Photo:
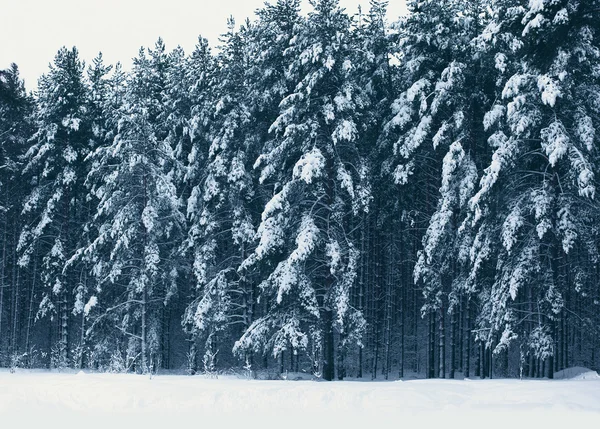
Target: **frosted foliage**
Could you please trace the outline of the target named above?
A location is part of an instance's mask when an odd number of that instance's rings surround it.
[[[253,254],[247,260],[242,263],[242,267],[247,267],[259,260],[272,253],[284,245],[285,235],[283,227],[286,225],[284,211],[286,204],[288,185],[283,190],[276,194],[271,199],[265,206],[262,216],[262,220],[256,232],[256,237],[260,240]]]
[[[286,200],[287,196],[288,187],[286,187],[272,197],[265,206],[262,215],[262,220],[264,221],[270,217],[278,211],[282,211],[287,204]]]
[[[60,294],[63,288],[62,281],[61,283],[60,279],[56,278],[53,286],[52,289],[53,294],[57,295]]]
[[[64,150],[62,155],[65,160],[69,163],[72,163],[77,160],[77,154],[75,150],[70,146],[67,146]]]
[[[332,139],[335,144],[345,141],[348,142],[353,142],[358,137],[358,132],[355,123],[352,121],[346,120],[342,120],[336,127],[332,135]]]
[[[552,21],[554,25],[556,25],[567,24],[569,20],[569,15],[567,9],[563,8],[558,11],[554,17]]]
[[[69,129],[73,131],[78,131],[81,123],[81,119],[77,118],[69,117],[64,117],[62,121],[62,126]]]
[[[408,183],[409,177],[413,174],[414,166],[414,161],[412,160],[405,164],[401,164],[396,167],[393,173],[394,181],[397,184],[403,185]]]
[[[532,29],[536,29],[541,27],[548,21],[544,16],[544,15],[538,13],[531,19],[527,22],[527,15],[524,21],[528,23],[526,24],[522,33],[524,37],[528,35],[531,31]],[[528,16],[530,15],[532,14],[528,14]]]
[[[302,265],[314,250],[317,244],[318,238],[318,229],[311,217],[305,216],[302,221],[296,237],[296,247],[291,253],[288,258],[279,264],[269,278],[274,283],[277,288],[277,303],[280,304],[284,295],[288,293],[294,285],[298,285],[302,270]]]
[[[351,287],[355,284],[360,256],[360,252],[351,245],[347,250],[346,254],[347,260],[344,267],[338,262],[336,264],[342,268],[336,272],[332,272],[336,279],[333,292],[335,309],[335,324],[340,331],[350,334],[350,338],[346,338],[346,341],[360,341],[365,326],[365,322],[361,314],[352,307],[350,300]],[[328,248],[332,264],[336,261],[341,261],[341,246],[336,243]]]
[[[478,175],[477,168],[473,160],[467,155],[465,155],[462,161],[462,174],[458,186],[459,202],[459,206],[461,209],[467,206],[469,200],[472,196],[477,183]]]
[[[581,114],[577,118],[575,131],[580,140],[584,145],[587,150],[591,152],[593,150],[595,137],[596,133],[594,125],[592,120],[589,116]]]
[[[536,248],[532,246],[526,246],[519,256],[515,266],[510,272],[510,276],[508,282],[509,288],[508,288],[510,296],[513,301],[516,300],[518,291],[529,281],[529,276],[536,268],[536,262],[537,257],[536,252]]]
[[[77,315],[82,313],[84,308],[83,299],[83,295],[84,291],[82,286],[80,285],[77,289],[75,296],[75,300],[73,304],[73,308],[72,313],[73,315]]]
[[[517,146],[515,140],[502,138],[503,139],[496,139],[496,143],[498,147],[492,156],[492,162],[485,170],[480,182],[480,189],[472,198],[470,202],[471,209],[475,212],[474,222],[478,220],[482,214],[480,205],[483,199],[491,190],[494,185],[497,181],[502,170],[512,163],[512,161],[517,154]]]
[[[337,179],[340,184],[340,187],[346,191],[354,201],[355,195],[353,181],[352,177],[344,166],[340,165],[337,170]]]
[[[477,232],[469,253],[469,257],[472,265],[471,272],[469,275],[470,281],[474,280],[475,277],[485,261],[489,258],[491,253],[490,238],[485,229],[481,229],[481,230]]]
[[[313,180],[322,176],[325,163],[325,159],[321,152],[318,148],[313,148],[311,151],[303,155],[293,168],[293,178],[302,180],[308,184],[312,183]]]
[[[521,92],[521,88],[526,85],[529,80],[529,76],[522,74],[516,74],[511,76],[505,85],[502,92],[502,98],[506,99],[511,98],[517,96]]]
[[[269,335],[270,327],[267,318],[260,318],[260,319],[253,321],[249,328],[244,332],[240,339],[236,341],[233,348],[233,352],[241,356],[246,350],[252,350],[256,352],[262,352],[261,346],[264,344]]]
[[[579,173],[577,178],[577,182],[579,189],[579,195],[585,197],[592,199],[594,198],[595,194],[594,174],[587,164],[580,157],[576,157],[572,162],[574,164],[575,168],[579,170]]]
[[[552,198],[544,188],[543,190],[536,190],[532,191],[532,202],[534,207],[535,219],[537,223],[536,230],[538,234],[538,238],[542,239],[546,233],[552,228],[552,224],[549,218],[550,207],[552,203]]]
[[[549,332],[548,328],[544,326],[538,326],[530,333],[529,338],[529,346],[533,351],[536,357],[543,360],[547,359],[554,354],[554,341],[552,337]]]
[[[271,217],[262,222],[258,229],[257,234],[260,238],[259,243],[255,251],[256,256],[259,260],[263,258],[274,250],[280,247],[284,244],[284,233],[281,227],[281,219],[278,217]]]
[[[442,185],[440,189],[440,200],[436,211],[433,215],[424,238],[424,251],[427,265],[431,264],[436,253],[442,246],[443,240],[455,211],[462,209],[472,194],[477,176],[476,168],[464,151],[460,142],[454,142],[450,147],[448,152],[444,158],[442,168]]]
[[[500,121],[504,117],[505,111],[505,107],[499,104],[495,104],[490,111],[486,112],[484,116],[483,124],[486,131],[490,129],[494,125]]]
[[[154,228],[157,217],[158,216],[154,207],[150,206],[146,206],[143,211],[142,214],[142,221],[144,225],[144,226],[148,232],[151,232]]]
[[[315,248],[319,231],[313,220],[310,216],[305,216],[303,219],[296,238],[296,249],[290,254],[289,260],[294,263],[306,260],[308,256]]]
[[[71,168],[65,168],[62,175],[62,181],[61,181],[63,185],[71,185],[75,183],[77,178],[75,171]]]
[[[411,121],[412,117],[413,110],[411,104],[407,101],[406,94],[402,94],[400,98],[394,101],[392,105],[392,112],[394,115],[388,124],[386,124],[386,129],[388,132],[390,128],[397,127],[402,128],[406,126]]]
[[[436,115],[444,105],[450,101],[449,97],[458,90],[454,87],[458,87],[464,82],[464,64],[453,61],[449,66],[442,71],[440,79],[436,84],[435,88],[436,94],[431,104],[431,111],[432,115]],[[461,124],[457,124],[457,128],[460,128]]]
[[[451,126],[446,122],[443,122],[441,126],[433,137],[432,140],[434,149],[436,149],[438,146],[446,141],[448,137],[448,131],[451,130]]]
[[[340,267],[341,261],[341,247],[337,241],[331,241],[327,243],[326,249],[326,253],[328,258],[328,262],[330,267],[330,271],[332,275],[335,275]]]
[[[545,298],[547,302],[551,305],[552,309],[552,313],[556,315],[560,313],[564,307],[564,301],[562,296],[555,283],[553,282],[548,286]]]
[[[465,157],[465,153],[460,142],[454,142],[450,147],[448,152],[444,158],[442,166],[442,186],[440,191],[443,195],[449,191],[454,175],[456,171],[459,167]]]
[[[494,350],[496,354],[504,350],[506,350],[511,342],[518,338],[518,334],[514,333],[510,326],[507,325],[503,331],[499,341]]]
[[[541,131],[542,142],[542,146],[549,159],[550,165],[555,166],[558,161],[567,153],[570,144],[568,136],[566,133],[562,124],[556,121],[546,128]]]
[[[221,272],[210,281],[205,287],[201,298],[196,306],[193,318],[193,323],[195,328],[200,331],[204,331],[210,327],[218,331],[227,320],[227,315],[231,302],[227,293],[228,287],[228,282],[225,273]]]
[[[424,94],[424,90],[431,84],[427,79],[420,79],[411,86],[406,92],[406,98],[409,102],[413,102],[418,96],[423,98]]]
[[[233,230],[232,233],[235,243],[239,245],[243,243],[251,243],[255,236],[255,230],[253,225],[251,219],[247,217],[243,217],[242,213],[236,213]]]
[[[330,123],[335,119],[335,115],[334,108],[332,104],[327,104],[323,106],[323,113],[326,123]]]
[[[560,209],[557,215],[558,218],[557,227],[562,237],[562,244],[563,250],[567,255],[573,247],[578,236],[575,224],[574,223],[574,219],[569,207],[568,206]]]
[[[281,327],[276,333],[273,338],[273,346],[272,353],[275,358],[279,356],[283,351],[287,350],[290,345],[294,351],[303,350],[308,346],[308,337],[301,329],[299,320],[294,317],[290,317],[283,323]]]
[[[88,316],[91,310],[97,305],[98,301],[96,296],[91,296],[87,303],[85,305],[83,309],[84,314],[87,316]]]
[[[561,96],[561,92],[557,84],[553,79],[546,75],[541,75],[543,76],[538,77],[537,84],[539,89],[541,93],[542,102],[550,107],[554,107],[556,103],[557,98]]]
[[[428,115],[422,118],[419,122],[417,126],[410,130],[404,140],[404,144],[399,148],[398,153],[405,158],[409,158],[412,153],[424,143],[430,130],[431,125],[432,121],[432,117]]]
[[[510,255],[511,250],[518,240],[518,232],[520,228],[524,225],[524,218],[519,207],[515,206],[506,218],[503,225],[502,232],[502,242],[503,246],[507,251]]]
[[[502,53],[498,53],[495,57],[495,68],[501,72],[502,73],[504,73],[506,69],[507,65],[506,63],[507,61],[506,55]]]

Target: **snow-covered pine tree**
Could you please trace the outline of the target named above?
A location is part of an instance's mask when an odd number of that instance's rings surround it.
[[[247,289],[251,287],[237,271],[254,234],[254,228],[248,208],[254,197],[254,188],[250,174],[252,146],[255,141],[246,128],[250,123],[245,72],[248,62],[247,42],[249,29],[247,25],[236,30],[234,21],[231,17],[228,21],[228,32],[222,36],[222,48],[217,60],[219,69],[218,82],[211,89],[213,93],[213,120],[202,139],[209,142],[208,153],[199,153],[196,149],[194,156],[207,156],[204,172],[200,163],[192,166],[194,176],[199,180],[193,189],[188,204],[188,215],[191,221],[189,243],[194,253],[194,274],[196,278],[198,295],[186,310],[183,322],[204,344],[204,358],[206,369],[212,368],[220,345],[228,344],[222,354],[233,347],[232,335],[239,336],[247,326],[251,304]]]
[[[558,342],[558,330],[573,330],[567,323],[576,298],[588,296],[592,282],[590,274],[598,264],[596,188],[598,138],[595,131],[599,118],[598,98],[600,94],[598,61],[600,54],[598,39],[599,23],[595,16],[600,6],[599,1],[495,1],[495,19],[486,30],[488,43],[495,55],[498,83],[498,100],[486,114],[484,125],[492,133],[488,141],[494,152],[476,194],[471,200],[472,215],[469,220],[478,230],[471,251],[472,264],[471,276],[484,287],[482,301],[486,303],[479,317],[480,335],[495,351],[506,350],[515,339],[520,344],[525,375],[534,376],[551,375],[563,366],[552,359],[556,355],[564,363],[568,354],[562,352],[566,345]]]
[[[355,217],[356,224],[352,228],[355,232],[355,238],[360,244],[360,258],[356,285],[353,295],[354,305],[367,316],[368,326],[364,339],[358,347],[358,376],[362,377],[365,360],[370,362],[371,377],[375,378],[380,367],[384,376],[389,378],[394,337],[391,320],[396,309],[396,297],[400,291],[396,280],[399,274],[398,253],[402,251],[397,248],[401,217],[397,216],[401,194],[387,176],[379,174],[382,164],[389,159],[389,150],[377,145],[384,121],[390,115],[390,105],[395,93],[394,77],[396,69],[389,64],[392,56],[392,39],[386,20],[387,0],[371,0],[368,12],[363,14],[361,10],[355,18],[356,24],[353,34],[354,53],[352,61],[355,66],[351,77],[357,86],[365,90],[361,108],[362,118],[359,124],[362,136],[357,145],[361,161],[358,167],[363,185],[372,189],[372,196],[359,217]],[[400,344],[403,340],[403,333],[399,332]]]
[[[490,103],[486,89],[490,83],[485,69],[490,67],[486,57],[480,55],[474,42],[485,19],[485,10],[479,2],[464,3],[455,1],[433,2],[409,2],[411,14],[399,23],[399,50],[401,54],[401,84],[404,88],[392,106],[393,115],[384,128],[382,143],[389,142],[392,146],[394,156],[383,162],[383,171],[391,173],[396,183],[415,187],[426,195],[425,205],[420,204],[428,223],[414,271],[415,281],[423,285],[424,303],[421,314],[429,319],[428,376],[435,376],[434,313],[438,319],[439,357],[439,377],[446,377],[446,319],[449,314],[451,335],[450,376],[454,374],[456,358],[456,317],[463,295],[467,290],[463,273],[469,260],[465,256],[463,241],[470,237],[465,230],[459,235],[459,229],[477,181],[476,161],[483,132],[483,106]],[[442,176],[440,181],[430,181],[431,174]],[[440,186],[438,196],[433,192],[433,186]],[[470,293],[466,293],[467,311]]]
[[[288,75],[289,60],[286,54],[292,42],[298,35],[303,19],[300,13],[300,0],[279,0],[275,5],[265,4],[264,8],[257,11],[257,19],[249,29],[247,52],[251,59],[245,72],[247,83],[247,105],[253,120],[246,128],[246,147],[250,150],[246,158],[250,161],[248,168],[252,172],[254,162],[270,139],[269,130],[271,125],[280,114],[280,102],[292,92],[296,83]],[[248,329],[252,322],[266,312],[267,301],[257,302],[258,290],[257,286],[261,278],[255,270],[242,268],[238,271],[247,284],[244,300],[249,309],[244,315],[244,331]],[[257,226],[260,222],[260,214],[272,194],[271,188],[259,182],[258,170],[253,170],[251,177],[256,194],[248,206],[253,225]],[[299,367],[300,354],[298,350],[289,352],[289,369],[296,372]],[[254,365],[254,352],[245,349],[242,357],[249,365]],[[283,351],[279,356],[278,369],[281,374],[287,367]],[[256,243],[252,240],[244,251],[246,256],[252,252]],[[268,356],[263,354],[263,364],[267,364]]]
[[[0,300],[0,365],[9,365],[11,356],[18,353],[19,337],[14,322],[19,313],[7,311],[12,307],[11,303],[20,301],[20,295],[15,283],[10,280],[16,277],[17,264],[14,257],[18,236],[22,226],[20,213],[23,201],[23,195],[30,191],[21,179],[21,171],[23,164],[22,156],[27,148],[27,140],[31,134],[31,115],[33,107],[33,100],[27,94],[16,64],[12,64],[7,70],[0,70],[0,227]],[[31,319],[28,318],[25,353],[29,348]]]
[[[206,171],[209,143],[209,130],[212,123],[215,93],[212,91],[216,75],[216,65],[206,39],[199,37],[194,50],[189,57],[184,56],[181,49],[175,50],[171,55],[165,104],[168,110],[166,122],[169,132],[167,139],[174,152],[175,159],[174,170],[174,178],[178,196],[185,207],[190,202],[189,220],[196,216],[191,197],[194,190],[198,191],[197,184],[202,181]],[[193,270],[194,258],[191,240],[186,240],[181,248],[179,292],[187,298],[179,304],[186,307],[197,298],[197,290]],[[194,334],[189,340],[188,361],[189,370],[195,372],[197,368],[197,349]],[[190,225],[186,225],[186,231],[189,231]],[[188,325],[184,317],[184,326]]]
[[[31,259],[39,257],[41,262],[40,273],[43,298],[40,304],[39,317],[48,316],[51,320],[58,316],[58,342],[53,354],[53,365],[69,366],[71,341],[70,336],[72,293],[75,287],[75,279],[71,270],[66,269],[65,264],[75,249],[77,239],[81,236],[81,225],[77,212],[80,200],[85,198],[83,160],[91,149],[90,139],[91,131],[87,107],[89,90],[83,74],[84,66],[75,47],[70,50],[63,47],[58,51],[48,73],[41,78],[38,85],[37,106],[34,117],[36,131],[31,140],[32,144],[26,154],[26,164],[23,171],[32,188],[24,203],[22,212],[28,223],[21,232],[18,249],[21,255],[19,263],[22,268],[38,264]]]
[[[147,52],[143,48],[134,62],[134,67],[121,108],[115,112],[119,115],[117,133],[110,145],[98,148],[91,156],[94,164],[87,179],[100,203],[94,219],[98,237],[83,251],[92,259],[92,270],[97,280],[96,290],[88,303],[95,306],[94,319],[90,331],[107,320],[112,321],[127,342],[126,366],[145,373],[157,369],[161,364],[162,311],[176,292],[177,270],[177,251],[183,232],[184,220],[173,179],[174,152],[165,139],[167,132],[161,127],[164,110],[163,101],[168,63],[164,45],[160,39],[154,49]],[[114,352],[119,353],[119,341],[113,341]],[[109,335],[119,338],[118,331],[113,330]]]
[[[309,348],[314,370],[327,380],[334,379],[334,333],[343,334],[343,342],[359,341],[364,329],[364,317],[350,304],[350,290],[355,280],[358,251],[347,228],[351,217],[369,196],[363,187],[356,166],[360,165],[356,146],[359,135],[356,112],[361,90],[350,84],[347,78],[352,72],[349,38],[350,20],[335,0],[312,1],[313,10],[285,53],[289,60],[288,78],[296,82],[295,90],[280,103],[280,115],[271,126],[272,139],[265,146],[254,166],[261,172],[260,182],[273,188],[273,196],[264,208],[257,236],[258,244],[255,250],[243,263],[243,267],[259,269],[264,279],[260,285],[260,298],[267,306],[265,314],[254,321],[235,346],[238,351],[249,350],[271,353],[277,357],[285,350],[304,350]]]
[[[95,237],[95,229],[92,221],[97,209],[98,199],[86,188],[86,194],[77,200],[76,211],[82,234],[77,237],[76,250],[66,263],[65,267],[72,271],[76,283],[73,287],[75,295],[72,312],[74,316],[79,316],[80,331],[78,344],[73,346],[73,364],[80,368],[86,366],[90,357],[94,355],[87,343],[86,324],[90,309],[87,305],[91,297],[90,293],[94,287],[93,278],[90,274],[90,259],[83,256],[83,250],[89,246]],[[90,151],[107,145],[111,138],[109,118],[113,94],[111,84],[113,77],[109,76],[114,66],[105,64],[101,52],[93,60],[87,71],[89,90],[89,96],[86,107],[91,129],[90,144]],[[79,162],[83,167],[82,175],[86,176],[91,166],[88,158]]]

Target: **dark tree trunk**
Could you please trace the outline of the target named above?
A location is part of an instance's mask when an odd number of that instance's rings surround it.
[[[429,339],[428,343],[429,347],[428,352],[428,378],[435,378],[435,312],[429,312],[428,323]]]
[[[471,318],[470,316],[471,310],[470,299],[471,298],[467,297],[466,304],[465,316],[464,333],[464,339],[463,343],[464,349],[464,375],[466,378],[470,377],[470,371],[471,349],[471,331],[470,323]]]
[[[332,310],[327,307],[322,311],[323,319],[323,379],[329,381],[333,380],[335,375],[334,372],[334,346],[333,329]]]
[[[439,378],[445,379],[446,375],[445,360],[445,325],[444,321],[445,319],[444,306],[442,302],[439,312]]]
[[[450,359],[449,378],[454,380],[455,376],[455,372],[456,350],[456,340],[455,335],[456,337],[456,315],[454,309],[450,315],[451,323],[451,330],[450,349],[451,347],[450,355]]]

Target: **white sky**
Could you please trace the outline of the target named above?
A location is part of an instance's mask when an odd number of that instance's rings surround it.
[[[252,17],[255,10],[264,4],[264,0],[145,0],[16,0],[2,2],[2,24],[0,28],[0,68],[7,68],[11,62],[17,63],[28,89],[35,89],[39,76],[47,71],[48,66],[61,46],[76,46],[87,65],[101,50],[106,63],[122,62],[128,68],[141,46],[152,46],[159,36],[163,38],[169,51],[180,44],[187,53],[191,52],[200,34],[208,39],[213,47],[217,45],[219,35],[225,32],[227,16],[233,15],[238,23],[242,23],[246,17]],[[405,11],[405,0],[391,0],[388,10],[389,20],[393,21]],[[355,13],[359,4],[368,9],[369,0],[340,0],[340,4],[350,13]],[[304,0],[306,10],[310,9],[308,2]]]

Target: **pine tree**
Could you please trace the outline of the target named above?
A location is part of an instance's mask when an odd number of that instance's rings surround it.
[[[58,342],[54,365],[65,366],[69,364],[71,343],[70,336],[70,317],[72,302],[71,291],[75,288],[73,273],[64,267],[75,248],[75,241],[81,234],[81,225],[78,221],[77,212],[79,201],[84,198],[83,185],[85,174],[82,161],[90,151],[90,123],[88,117],[87,104],[89,91],[83,75],[84,64],[80,61],[76,47],[69,50],[63,47],[58,52],[48,73],[40,79],[37,97],[37,106],[34,118],[36,131],[31,139],[32,145],[26,153],[26,163],[23,172],[31,183],[32,190],[24,202],[22,214],[27,216],[28,223],[21,232],[18,249],[21,254],[19,264],[24,270],[36,255],[42,259],[40,272],[43,297],[40,306],[40,316],[59,317]]]
[[[18,269],[17,264],[11,261],[10,255],[14,253],[17,235],[22,226],[19,214],[23,203],[23,194],[29,190],[20,178],[20,173],[23,166],[22,157],[27,148],[27,141],[31,132],[31,117],[33,105],[33,100],[27,94],[16,64],[12,64],[7,70],[0,70],[0,218],[2,232],[0,238],[1,253],[0,270],[0,339],[0,365],[7,365],[7,358],[10,352],[17,354],[17,350],[9,350],[18,341],[13,322],[14,318],[9,311],[10,307],[9,303],[18,300],[18,296],[9,295],[10,272]],[[17,292],[13,286],[11,292]],[[25,353],[30,348],[26,346]]]
[[[260,287],[261,299],[269,302],[266,314],[256,320],[236,345],[237,350],[250,349],[269,352],[278,357],[285,349],[304,350],[310,345],[313,351],[311,358],[317,371],[322,371],[323,379],[332,380],[334,376],[334,335],[343,333],[346,341],[358,341],[364,328],[364,318],[349,304],[350,290],[355,278],[358,252],[346,230],[354,209],[360,208],[368,196],[352,166],[356,161],[358,132],[354,114],[360,95],[359,89],[346,84],[345,79],[352,69],[349,52],[349,19],[335,1],[314,1],[314,10],[291,47],[285,53],[291,57],[288,75],[296,81],[295,90],[282,101],[280,115],[271,126],[272,140],[267,143],[254,167],[261,169],[261,182],[271,184],[274,194],[264,208],[258,232],[259,243],[255,250],[244,263],[243,267],[256,267],[265,273]]]
[[[219,350],[214,345],[219,342],[227,344],[235,326],[246,324],[249,303],[246,304],[248,283],[236,272],[254,234],[254,226],[247,207],[254,196],[253,184],[248,170],[253,141],[246,133],[250,118],[247,95],[245,71],[248,62],[247,47],[248,28],[243,26],[236,32],[234,20],[230,18],[228,22],[228,31],[222,38],[222,50],[217,59],[219,67],[219,82],[212,89],[214,93],[214,118],[205,138],[210,143],[204,171],[195,176],[202,179],[193,190],[188,205],[188,213],[191,219],[190,244],[194,249],[194,272],[197,283],[198,296],[189,306],[183,321],[197,336],[205,341],[205,360],[208,369],[213,366],[213,361]],[[195,171],[203,167],[199,164],[194,166]]]
[[[85,251],[91,257],[98,284],[92,302],[97,307],[92,327],[112,319],[127,341],[126,364],[144,373],[160,367],[161,309],[170,304],[170,300],[176,293],[177,270],[176,254],[184,223],[173,179],[174,153],[164,138],[167,133],[161,128],[162,102],[166,79],[167,59],[163,44],[160,39],[148,57],[143,48],[134,62],[134,68],[122,106],[118,111],[118,133],[110,145],[98,148],[92,156],[94,164],[88,178],[99,201],[98,210],[93,219],[99,234]]]
[[[486,114],[484,126],[492,132],[488,142],[495,151],[482,179],[477,193],[471,200],[472,215],[470,221],[477,226],[477,235],[471,252],[473,261],[471,276],[478,279],[486,275],[484,269],[497,257],[495,274],[483,292],[486,303],[479,320],[486,342],[498,352],[504,350],[518,337],[524,354],[529,355],[525,368],[530,376],[540,376],[540,363],[545,363],[550,377],[554,366],[551,358],[556,354],[556,326],[565,315],[571,299],[580,294],[585,295],[590,292],[589,268],[596,266],[598,260],[596,243],[594,199],[597,160],[594,147],[597,142],[594,129],[598,119],[598,109],[594,102],[599,90],[594,70],[600,50],[594,35],[598,30],[598,23],[592,19],[595,2],[539,1],[522,6],[520,2],[497,2],[496,22],[490,24],[489,39],[494,45],[498,82],[498,101]]]

